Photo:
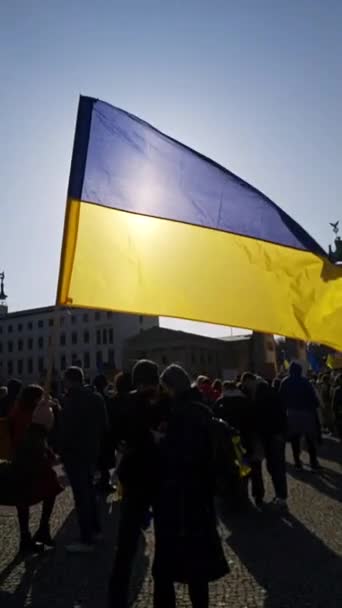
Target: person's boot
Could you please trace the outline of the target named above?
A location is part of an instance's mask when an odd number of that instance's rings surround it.
[[[321,468],[320,464],[318,460],[314,460],[313,462],[312,460],[310,467],[311,465],[311,471],[315,473],[319,471]]]
[[[297,471],[302,471],[304,467],[303,468],[303,464],[301,460],[299,459],[295,461],[295,467]]]
[[[21,555],[25,556],[37,554],[40,554],[44,552],[44,544],[43,544],[32,539],[30,535],[26,536],[26,535],[21,537],[19,551]]]
[[[54,539],[52,539],[49,526],[47,525],[48,526],[41,525],[37,531],[33,538],[33,542],[45,545],[46,546],[51,548],[56,546],[56,543]]]

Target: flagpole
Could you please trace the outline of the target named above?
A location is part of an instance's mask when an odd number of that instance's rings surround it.
[[[48,397],[51,391],[51,387],[54,368],[54,360],[59,332],[60,328],[60,317],[61,307],[56,304],[54,308],[53,319],[53,323],[52,330],[49,336],[48,351],[47,362],[47,366],[45,379],[44,386],[45,396]]]

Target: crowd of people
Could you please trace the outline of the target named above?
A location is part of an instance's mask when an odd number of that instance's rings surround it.
[[[82,369],[73,366],[65,372],[63,394],[51,397],[38,385],[23,386],[19,380],[9,380],[7,387],[0,387],[0,416],[6,420],[10,441],[8,460],[0,463],[0,504],[16,506],[20,533],[20,552],[24,555],[39,553],[56,544],[50,532],[50,521],[56,498],[64,489],[56,472],[56,464],[62,464],[72,489],[79,528],[79,538],[65,548],[70,553],[90,553],[103,536],[98,510],[99,492],[117,492],[121,502],[117,545],[108,591],[108,608],[124,608],[128,607],[130,579],[140,535],[154,518],[155,551],[153,567],[155,608],[174,608],[175,602],[174,582],[187,583],[192,604],[196,608],[207,608],[209,604],[208,583],[225,575],[229,571],[217,529],[217,507],[242,512],[252,504],[259,510],[270,509],[282,512],[287,510],[288,494],[285,451],[287,441],[291,442],[295,467],[303,470],[302,441],[306,440],[312,473],[319,470],[318,450],[323,431],[342,435],[342,375],[326,374],[308,379],[303,375],[301,365],[293,361],[286,376],[269,382],[250,372],[245,372],[233,382],[212,381],[200,375],[194,383],[182,366],[172,364],[161,373],[153,361],[143,360],[136,363],[131,373],[119,372],[112,387],[104,376],[98,376],[91,385],[86,385]],[[33,538],[29,532],[30,506],[42,502],[41,524]],[[264,460],[274,491],[273,502],[265,506]]]

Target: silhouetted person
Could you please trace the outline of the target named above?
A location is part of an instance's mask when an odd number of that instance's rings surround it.
[[[289,370],[289,376],[283,380],[280,389],[280,396],[287,411],[288,421],[288,435],[291,441],[295,465],[300,470],[303,466],[301,459],[301,438],[305,436],[309,453],[311,466],[312,470],[316,470],[319,466],[317,455],[317,444],[319,437],[319,420],[318,415],[319,401],[314,388],[307,378],[303,377],[301,364],[292,361]]]
[[[265,457],[268,470],[271,476],[275,494],[273,505],[282,508],[287,508],[287,486],[285,452],[287,427],[285,410],[276,392],[264,381],[249,372],[242,375],[241,385],[250,402],[251,414],[251,426],[253,430],[255,444],[251,454],[251,464],[252,472],[251,476],[253,497],[257,506],[262,508],[265,492],[262,470],[263,455]]]
[[[68,551],[74,553],[85,553],[93,550],[93,544],[100,532],[100,528],[97,511],[95,490],[93,482],[103,439],[107,429],[107,419],[104,401],[100,395],[84,387],[84,380],[83,371],[77,367],[71,367],[65,372],[64,381],[66,392],[60,417],[59,429],[60,433],[60,452],[67,475],[73,492],[80,531],[80,541],[67,546]]]
[[[109,584],[108,603],[109,608],[127,608],[129,604],[129,588],[133,564],[136,553],[141,532],[145,525],[147,512],[152,502],[152,498],[156,485],[156,472],[157,464],[152,427],[154,423],[154,416],[158,417],[159,391],[159,374],[158,367],[153,361],[141,360],[134,367],[132,373],[132,382],[135,389],[127,397],[122,390],[119,404],[119,426],[118,430],[119,438],[124,444],[123,454],[117,471],[122,490],[122,496],[116,554],[114,560],[112,572]],[[123,384],[122,389],[126,385],[123,379]]]
[[[193,608],[207,608],[209,604],[208,583],[225,575],[228,569],[216,527],[216,518],[214,506],[215,474],[213,467],[212,418],[211,412],[204,406],[195,400],[188,375],[180,366],[170,365],[161,376],[161,385],[168,393],[171,399],[168,417],[161,422],[160,428],[155,431],[159,454],[160,478],[156,491],[153,505],[155,538],[155,558],[153,568],[154,584],[154,608],[174,608],[176,604],[175,599],[174,582],[182,582],[188,585]]]

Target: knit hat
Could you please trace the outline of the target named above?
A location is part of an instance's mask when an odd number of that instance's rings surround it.
[[[172,364],[164,370],[161,376],[161,382],[168,388],[173,390],[176,394],[180,394],[188,391],[191,387],[191,383],[190,378],[186,371],[180,366],[176,364]]]

